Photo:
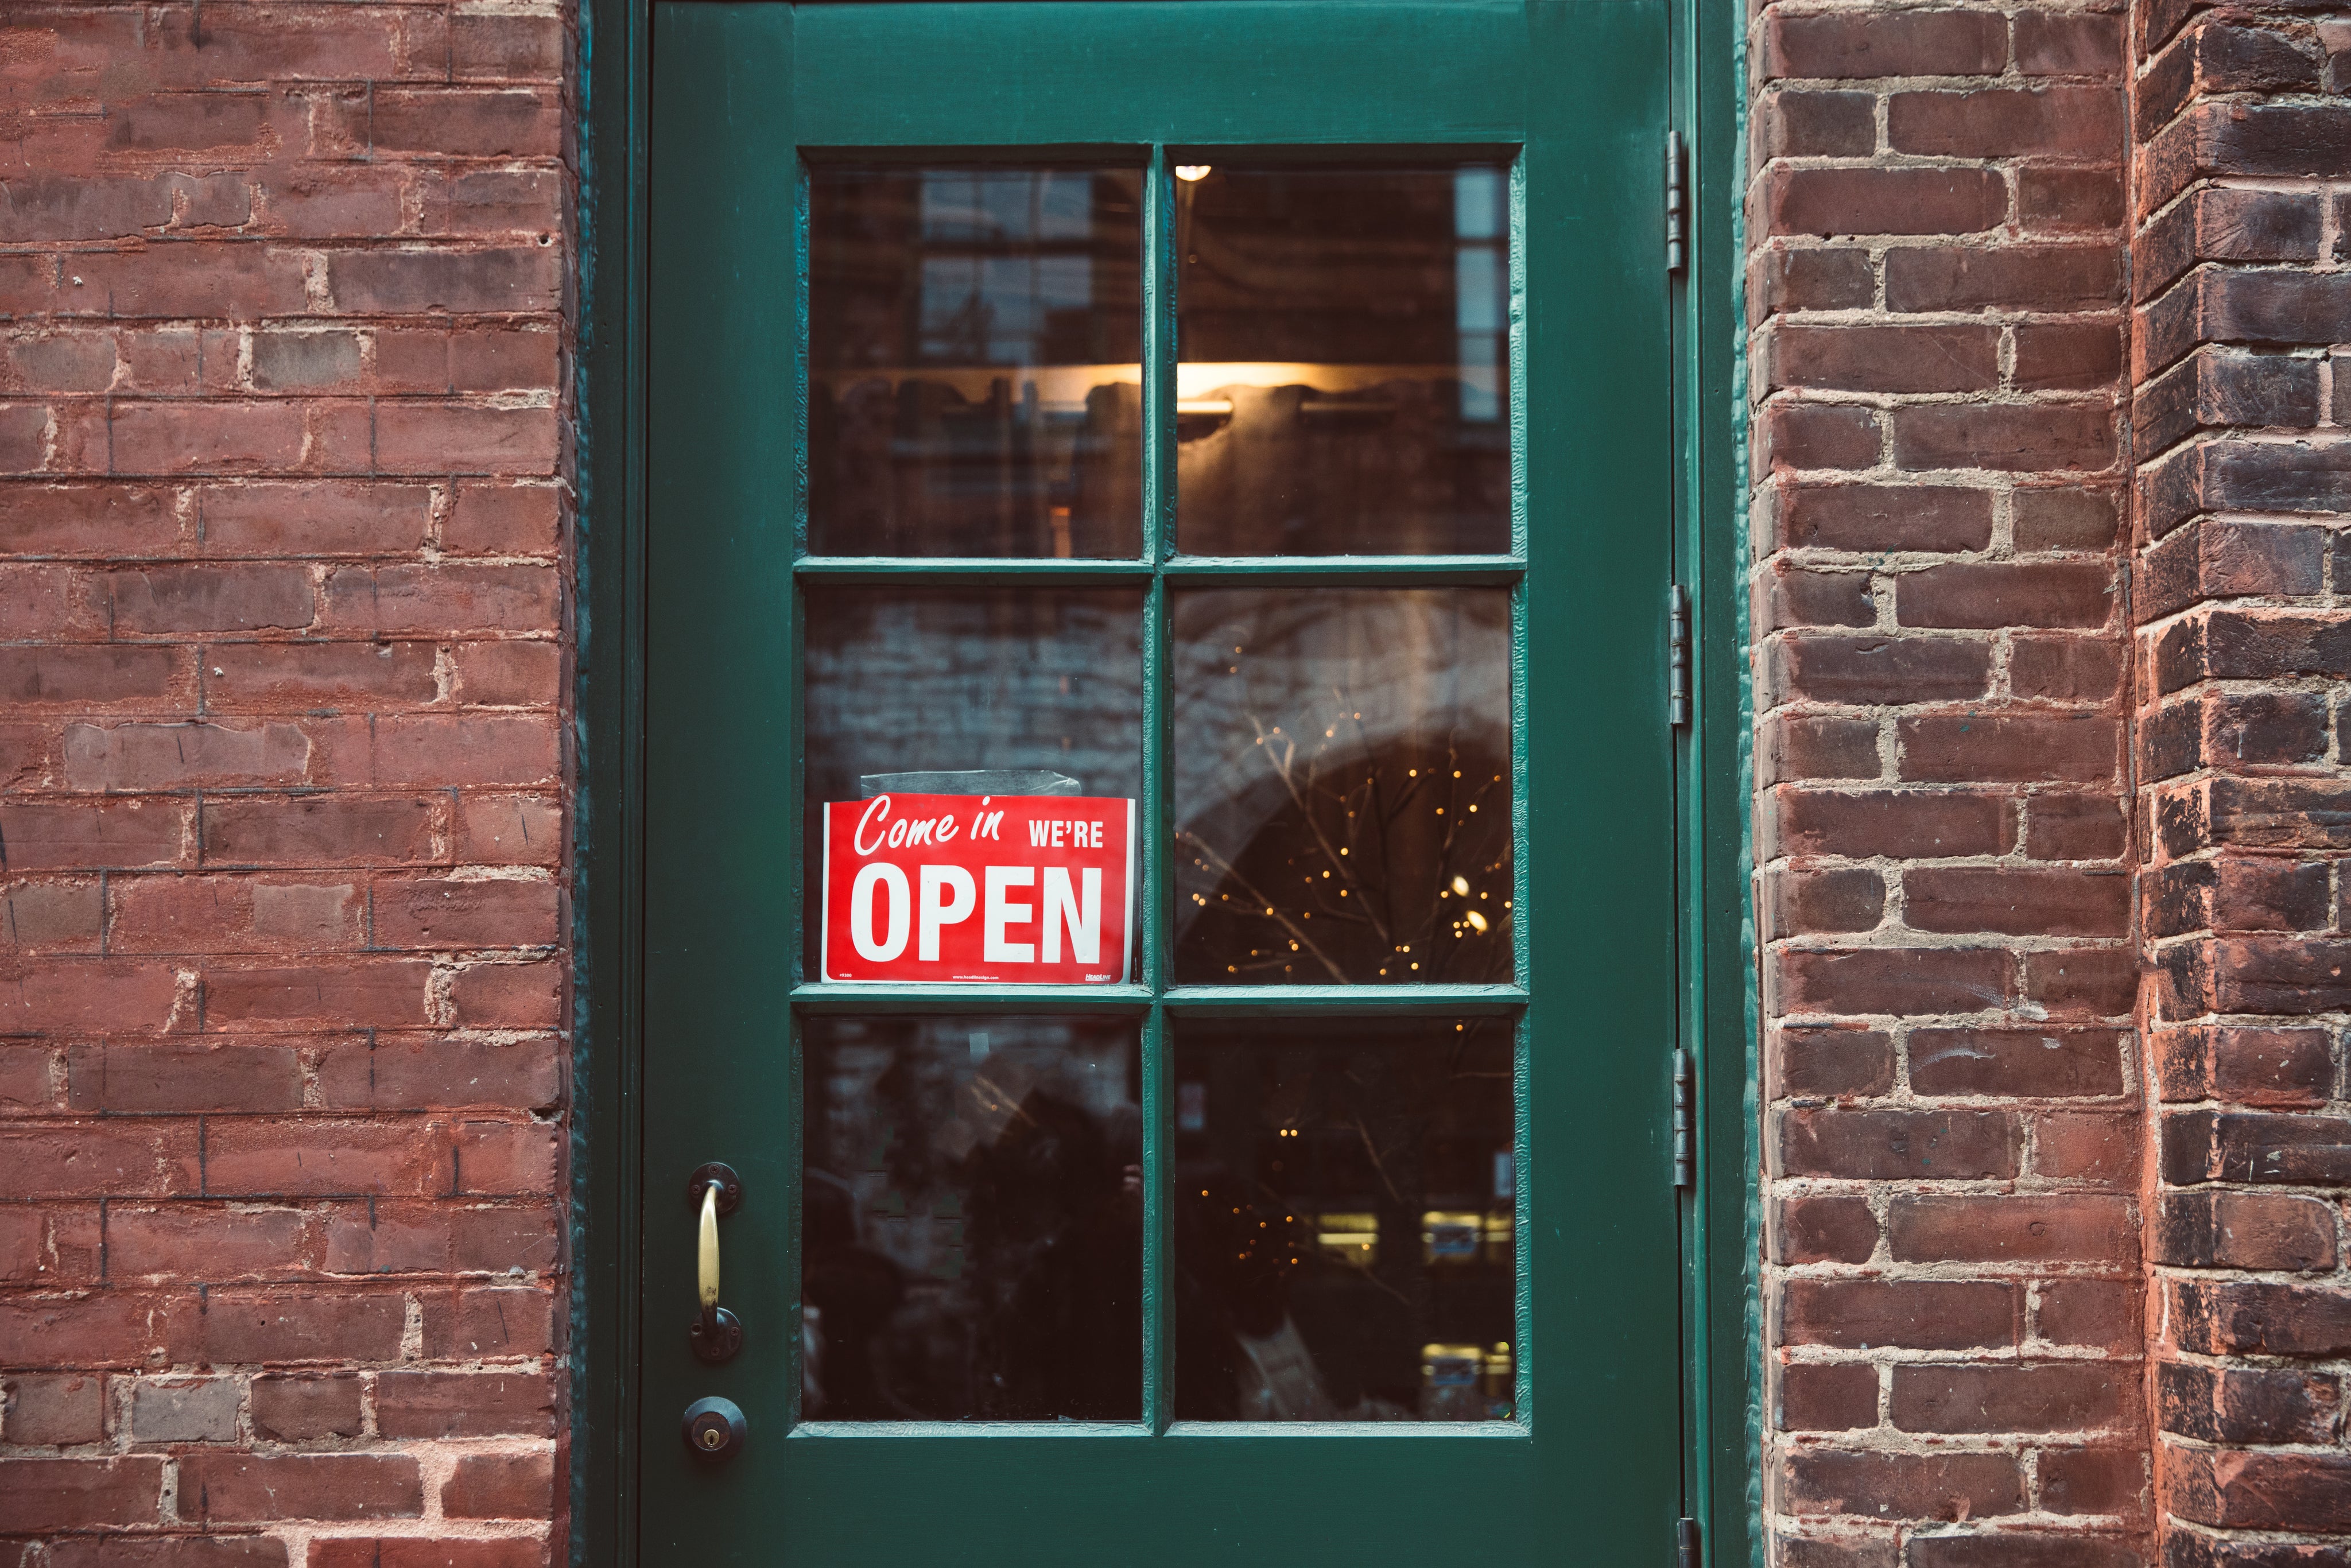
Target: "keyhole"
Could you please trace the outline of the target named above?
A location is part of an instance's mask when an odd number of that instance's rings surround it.
[[[716,1426],[705,1427],[700,1435],[700,1441],[703,1448],[707,1450],[715,1450],[720,1447],[725,1440],[724,1433]]]

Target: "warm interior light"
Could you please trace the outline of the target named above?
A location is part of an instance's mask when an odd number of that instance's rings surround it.
[[[1204,164],[1176,165],[1174,170],[1176,178],[1186,183],[1196,183],[1208,175],[1212,171],[1212,166]]]

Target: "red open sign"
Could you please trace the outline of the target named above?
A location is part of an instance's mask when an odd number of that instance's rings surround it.
[[[1068,796],[884,795],[865,800],[825,804],[820,964],[824,979],[838,982],[951,981],[1008,984],[1112,984],[1127,979],[1132,908],[1134,800]]]

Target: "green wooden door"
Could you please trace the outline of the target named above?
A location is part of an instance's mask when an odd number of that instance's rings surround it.
[[[1677,1219],[1666,1140],[1674,1014],[1671,773],[1662,657],[1673,500],[1661,153],[1668,110],[1661,0],[1121,0],[971,5],[656,5],[651,94],[642,1279],[635,1462],[645,1563],[1667,1563],[1681,1511]],[[916,789],[953,796],[1062,789],[1135,813],[1130,962],[1054,985],[825,979],[823,806]],[[720,1365],[694,1355],[696,1212],[687,1177],[706,1160],[741,1173],[744,1202],[722,1222],[723,1295],[745,1343]],[[731,1462],[699,1463],[680,1439],[681,1412],[709,1395],[739,1404],[750,1435]],[[862,904],[862,952],[885,949],[888,917]]]

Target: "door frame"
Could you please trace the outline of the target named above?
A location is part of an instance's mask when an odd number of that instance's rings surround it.
[[[644,801],[646,256],[651,0],[580,0],[578,15],[578,342],[571,375],[576,432],[573,625],[577,663],[573,831],[574,1042],[570,1099],[569,1280],[565,1346],[570,1392],[569,1518],[556,1532],[572,1563],[634,1563],[640,1226]],[[1741,11],[1729,0],[1668,0],[1674,119],[1689,149],[1688,266],[1670,282],[1677,451],[1675,573],[1694,600],[1693,723],[1675,736],[1680,1018],[1697,1068],[1697,1185],[1683,1201],[1683,1480],[1686,1511],[1700,1521],[1706,1563],[1760,1563],[1761,1367],[1758,1284],[1757,977],[1750,832],[1751,700],[1746,659],[1743,232],[1738,176],[1746,138]],[[1665,157],[1660,145],[1660,269]]]

